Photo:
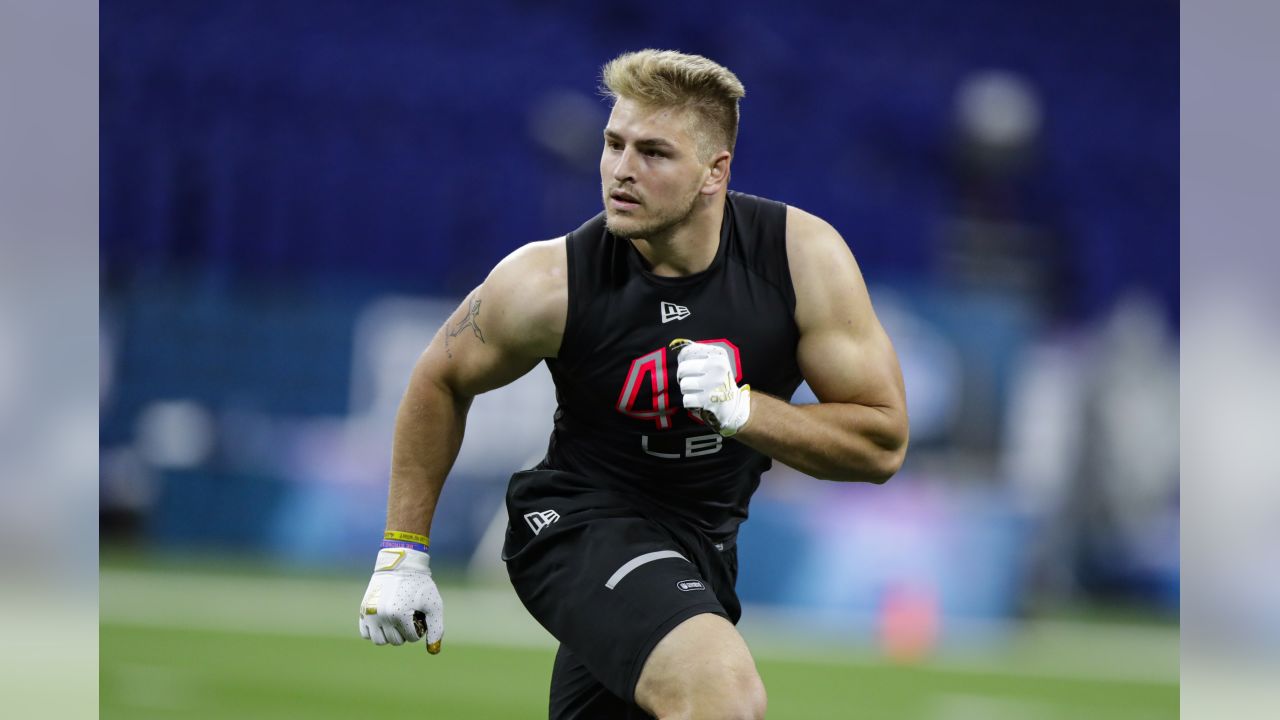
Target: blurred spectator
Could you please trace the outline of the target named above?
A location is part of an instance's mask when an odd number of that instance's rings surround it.
[[[1178,350],[1160,310],[1148,295],[1132,294],[1119,304],[1104,321],[1082,333],[1047,336],[1027,353],[1015,379],[1002,468],[1024,510],[1039,528],[1028,548],[1035,601],[1091,596],[1150,601],[1177,607],[1179,487],[1178,456]]]
[[[1058,219],[1057,201],[1048,190],[1042,134],[1045,117],[1038,90],[1026,77],[1011,71],[986,70],[973,73],[961,80],[954,99],[954,144],[951,150],[952,209],[945,226],[939,256],[944,277],[961,289],[1007,294],[1012,299],[1024,301],[1046,315],[1059,315],[1072,288],[1070,281],[1071,260],[1064,246],[1064,234]]]

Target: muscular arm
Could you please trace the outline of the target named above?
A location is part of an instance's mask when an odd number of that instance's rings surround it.
[[[467,414],[474,396],[514,381],[534,367],[542,358],[556,356],[564,328],[567,304],[566,261],[563,239],[529,244],[502,261],[466,299],[435,336],[416,363],[398,411],[394,434],[386,529],[429,534],[440,491],[461,447]]]
[[[796,319],[801,334],[798,350],[799,368],[820,402],[815,405],[796,405],[753,391],[750,419],[734,438],[784,463],[813,476],[828,480],[883,482],[900,469],[909,439],[903,380],[894,348],[874,313],[863,279],[851,253],[836,231],[820,219],[796,209],[788,207],[787,226],[788,257],[797,298]]]

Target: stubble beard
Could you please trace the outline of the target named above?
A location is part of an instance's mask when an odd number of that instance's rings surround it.
[[[616,215],[610,212],[607,205],[609,198],[605,195],[606,211],[606,229],[616,237],[627,239],[641,239],[650,241],[661,240],[669,236],[689,219],[695,210],[699,195],[694,192],[682,211],[678,209],[660,215],[644,223],[629,217]],[[641,205],[641,210],[647,206]]]

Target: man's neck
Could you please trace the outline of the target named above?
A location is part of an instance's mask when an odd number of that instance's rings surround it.
[[[630,241],[648,264],[655,275],[666,277],[677,277],[695,274],[709,268],[716,256],[719,245],[724,213],[725,197],[723,193],[703,201],[699,199],[699,205],[686,221],[663,235],[650,238],[634,238]]]

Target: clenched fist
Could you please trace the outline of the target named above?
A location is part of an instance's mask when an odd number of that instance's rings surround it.
[[[377,645],[400,645],[406,642],[415,642],[425,634],[427,651],[433,654],[439,653],[444,629],[442,600],[429,570],[429,554],[409,548],[383,548],[378,554],[374,572],[360,606],[359,629],[362,636]]]
[[[725,438],[737,433],[748,421],[751,407],[750,385],[736,385],[734,367],[724,347],[678,339],[671,343],[671,348],[679,348],[677,378],[682,395],[684,407],[695,414]]]

